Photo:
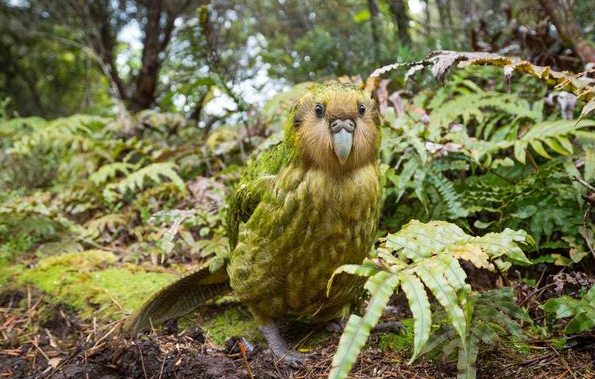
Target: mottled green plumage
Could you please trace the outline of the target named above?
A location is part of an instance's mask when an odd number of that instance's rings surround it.
[[[358,88],[350,85],[329,85],[319,87],[303,97],[292,110],[286,127],[284,140],[250,162],[243,173],[238,189],[229,200],[227,223],[231,252],[227,269],[231,286],[238,297],[249,307],[259,323],[265,324],[280,318],[295,317],[317,321],[324,321],[342,316],[362,288],[357,277],[342,274],[335,280],[330,295],[326,297],[326,285],[334,270],[344,264],[362,262],[373,244],[380,211],[380,178],[378,158],[380,139],[378,116],[375,105],[368,95]],[[200,283],[190,290],[180,282],[187,284],[193,280],[187,277],[163,290],[164,296],[156,295],[127,323],[137,330],[147,326],[148,320],[163,319],[163,315],[183,313],[204,302]],[[334,152],[330,126],[333,120],[349,120],[354,125],[352,150],[346,162],[340,162]],[[183,301],[170,295],[184,291],[188,293]],[[315,113],[315,107],[323,105],[324,115]],[[206,272],[204,268],[196,277],[204,278]]]
[[[285,131],[286,139],[249,166],[238,190],[231,200],[228,221],[232,252],[228,271],[232,287],[245,304],[249,306],[256,317],[264,321],[292,314],[300,317],[327,320],[341,316],[345,306],[350,304],[358,290],[357,278],[346,276],[339,277],[327,299],[325,292],[328,280],[336,268],[346,263],[361,263],[373,244],[380,210],[380,193],[378,160],[374,159],[358,167],[347,169],[338,166],[334,169],[319,168],[304,160],[297,150],[302,142],[293,123],[296,110],[294,108]],[[350,86],[325,86],[307,96],[318,98],[328,97],[328,92],[347,91],[355,97],[365,97],[363,91]],[[378,137],[374,147],[377,151],[379,141]]]

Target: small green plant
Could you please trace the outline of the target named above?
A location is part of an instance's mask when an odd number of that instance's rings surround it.
[[[491,343],[498,341],[498,333],[504,331],[521,336],[521,328],[516,320],[528,320],[527,315],[513,302],[511,289],[503,289],[480,293],[474,292],[466,281],[467,276],[458,260],[464,260],[481,269],[503,272],[513,264],[531,265],[518,244],[533,244],[531,237],[525,232],[507,229],[500,233],[489,233],[481,237],[470,236],[456,225],[441,221],[425,223],[413,220],[396,233],[388,235],[378,250],[376,257],[365,261],[362,265],[344,265],[336,270],[334,275],[345,273],[368,277],[365,288],[371,294],[364,316],[351,315],[346,326],[334,358],[329,378],[334,379],[346,377],[365,343],[371,330],[377,323],[392,294],[400,287],[408,300],[414,322],[414,350],[410,361],[444,343],[446,356],[458,349],[458,360],[459,378],[475,379],[475,365],[480,341]],[[436,336],[429,340],[433,325],[430,301],[426,291],[432,294],[443,309],[443,326],[438,329]],[[330,291],[333,278],[327,284]]]
[[[595,287],[592,287],[582,298],[576,299],[569,296],[563,296],[549,300],[540,307],[548,313],[554,314],[556,319],[560,319],[573,318],[565,325],[564,334],[576,334],[590,329],[595,328]]]

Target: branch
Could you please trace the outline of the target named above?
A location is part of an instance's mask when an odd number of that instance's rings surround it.
[[[572,10],[570,4],[567,4],[565,0],[539,0],[545,11],[555,26],[561,38],[581,59],[585,63],[591,62],[595,63],[595,47],[589,42],[580,28],[574,20]]]

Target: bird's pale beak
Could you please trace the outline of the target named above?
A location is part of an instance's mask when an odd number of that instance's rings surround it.
[[[334,120],[330,125],[330,130],[332,134],[333,142],[333,148],[336,155],[342,165],[346,162],[352,149],[355,124],[352,120],[346,119],[344,120]]]

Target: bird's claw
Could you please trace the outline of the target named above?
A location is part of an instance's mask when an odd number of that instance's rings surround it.
[[[302,353],[291,350],[288,350],[282,354],[274,353],[278,363],[279,362],[285,364],[293,368],[300,368],[304,366],[308,360],[315,359],[318,355],[314,353]]]
[[[270,322],[260,327],[260,329],[268,343],[270,349],[277,360],[293,368],[298,368],[303,367],[307,360],[315,358],[317,354],[306,354],[294,351],[288,348],[286,343],[280,334],[277,326],[272,320]]]
[[[372,332],[377,333],[381,333],[388,332],[397,333],[401,334],[405,332],[406,328],[403,324],[397,321],[384,321],[386,322],[381,322],[376,325],[372,330]]]
[[[342,320],[332,320],[326,324],[326,331],[332,333],[342,333],[344,329],[346,322],[342,322]]]

